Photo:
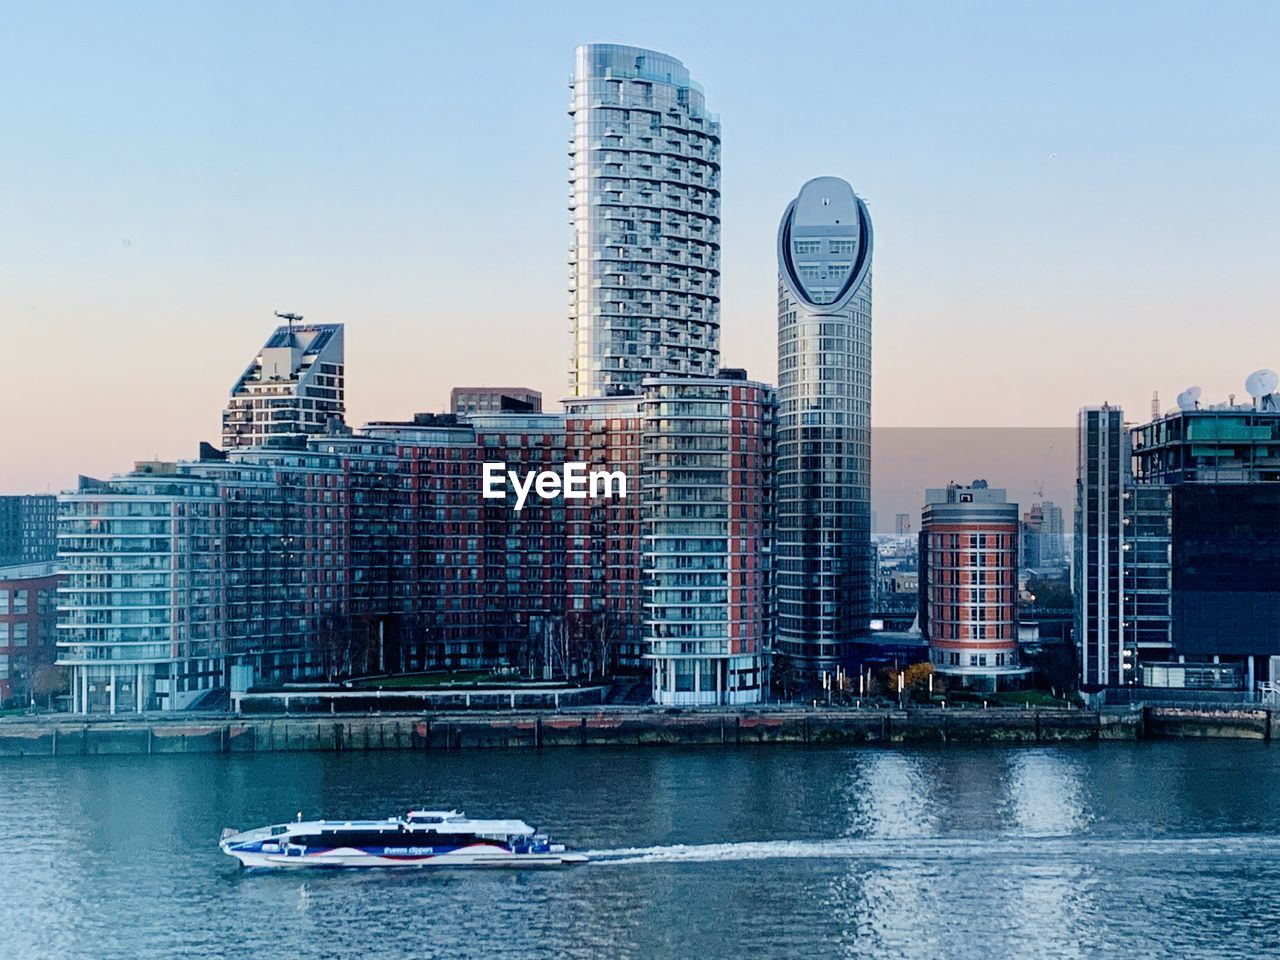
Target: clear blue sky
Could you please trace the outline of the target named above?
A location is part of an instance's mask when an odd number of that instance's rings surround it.
[[[454,382],[523,383],[562,396],[567,362],[567,85],[576,43],[612,40],[657,48],[684,59],[723,121],[723,342],[726,362],[773,380],[776,312],[773,246],[778,216],[806,178],[842,175],[868,200],[876,228],[874,421],[878,424],[1069,426],[1079,404],[1112,400],[1142,415],[1155,388],[1166,403],[1191,382],[1221,400],[1256,366],[1280,367],[1280,5],[1264,3],[684,3],[0,3],[0,443],[0,491],[66,487],[78,472],[109,474],[142,457],[191,455],[198,439],[214,439],[224,395],[282,309],[348,324],[349,410],[354,423],[443,407]]]

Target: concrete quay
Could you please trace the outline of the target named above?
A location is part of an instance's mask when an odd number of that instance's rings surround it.
[[[1254,706],[1147,706],[1102,711],[1035,709],[812,709],[690,710],[679,712],[626,708],[567,711],[479,711],[445,714],[412,713],[356,715],[197,715],[82,718],[67,716],[10,717],[0,721],[0,757],[368,750],[439,750],[605,746],[801,744],[1046,743],[1176,737],[1240,738],[1267,741],[1280,737],[1280,711]]]
[[[441,750],[586,746],[822,744],[1033,743],[1140,739],[1146,737],[1228,737],[1267,740],[1280,735],[1280,713],[1261,708],[1182,708],[1152,706],[1110,711],[1026,709],[777,709],[660,711],[651,709],[603,709],[560,712],[481,711],[446,714],[299,715],[224,715],[79,718],[66,716],[0,720],[0,756],[37,756],[371,750]]]

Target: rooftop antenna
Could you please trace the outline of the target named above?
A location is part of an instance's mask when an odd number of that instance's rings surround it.
[[[1160,418],[1159,394],[1157,390],[1153,391],[1151,403],[1151,419],[1154,421]]]
[[[294,341],[293,330],[293,326],[295,322],[300,322],[304,319],[302,315],[289,312],[285,312],[275,311],[274,315],[278,318],[286,320],[288,325],[288,338],[289,346],[293,346]]]
[[[1188,412],[1199,409],[1199,399],[1202,393],[1200,386],[1192,386],[1183,391],[1178,395],[1177,402],[1178,406],[1181,411]]]
[[[1274,371],[1267,369],[1261,369],[1251,374],[1246,380],[1245,388],[1247,393],[1254,399],[1254,407],[1266,410],[1273,410],[1280,409],[1275,392],[1280,383],[1280,377]]]

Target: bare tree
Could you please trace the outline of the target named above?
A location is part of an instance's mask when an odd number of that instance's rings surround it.
[[[552,646],[553,662],[560,675],[566,679],[577,674],[577,663],[574,654],[573,632],[567,617],[557,616],[552,619]]]
[[[55,665],[46,663],[38,665],[32,673],[30,681],[30,689],[33,697],[45,697],[47,701],[47,706],[52,709],[54,695],[64,693],[68,688],[68,678],[66,669]]]
[[[344,673],[349,673],[351,660],[355,642],[350,618],[341,614],[328,614],[320,618],[315,635],[315,648],[320,660],[321,670],[325,678],[331,682]]]
[[[611,676],[616,668],[616,655],[622,632],[616,616],[612,611],[604,610],[597,613],[592,620],[587,653],[589,679],[594,679],[597,672],[601,678]]]

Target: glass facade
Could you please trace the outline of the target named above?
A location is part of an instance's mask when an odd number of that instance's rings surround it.
[[[719,365],[720,199],[720,136],[718,120],[706,111],[703,94],[679,60],[653,51],[607,43],[578,47],[570,111],[574,128],[570,151],[570,207],[574,234],[570,255],[571,395],[579,397],[638,394],[644,377],[663,375],[713,376]]]
[[[1172,536],[1173,640],[1176,653],[1192,661],[1216,658],[1266,658],[1280,655],[1280,483],[1193,483],[1172,488]]]
[[[219,607],[222,601],[221,550],[221,503],[217,485],[184,477],[138,476],[116,485],[61,497],[58,542],[59,567],[66,577],[59,589],[59,662],[71,667],[73,707],[77,712],[181,708],[221,682],[223,638]]]
[[[1259,405],[1222,405],[1173,411],[1141,425],[1125,428],[1120,410],[1108,407],[1082,409],[1076,525],[1075,586],[1082,683],[1087,689],[1133,684],[1140,672],[1149,679],[1165,677],[1147,667],[1230,664],[1246,688],[1272,673],[1270,657],[1280,655],[1280,600],[1280,482],[1280,412]]]
[[[850,661],[851,645],[868,635],[873,557],[870,540],[871,286],[872,229],[867,207],[844,180],[826,177],[807,182],[783,215],[778,242],[779,282],[777,473],[777,651],[792,658],[799,671],[810,676]]]
[[[1133,651],[1139,662],[1168,659],[1172,645],[1171,628],[1171,491],[1167,487],[1133,484],[1124,493],[1123,542],[1123,631],[1125,648]]]
[[[1122,412],[1118,407],[1083,408],[1079,414],[1073,585],[1076,607],[1076,634],[1079,650],[1082,686],[1087,689],[1128,684],[1136,678],[1136,651],[1124,645],[1122,607],[1123,590],[1122,531],[1125,512],[1124,494],[1128,469],[1128,448]]]
[[[757,382],[723,379],[646,381],[643,409],[642,553],[645,636],[653,669],[653,701],[662,704],[733,704],[759,701],[767,684],[766,661],[770,639],[768,546],[771,524],[771,451],[773,408],[772,390]]]
[[[1219,409],[1210,408],[1175,412],[1134,428],[1131,433],[1134,476],[1142,483],[1168,484],[1191,483],[1270,483],[1280,481],[1280,412],[1225,405]]]

